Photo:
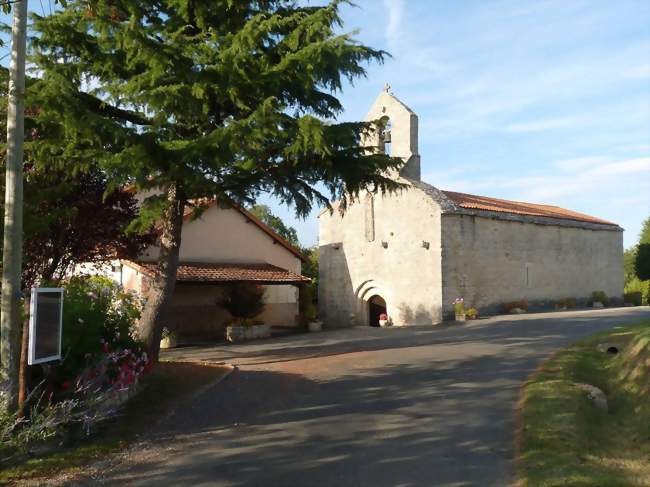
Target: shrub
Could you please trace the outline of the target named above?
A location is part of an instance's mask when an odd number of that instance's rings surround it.
[[[479,313],[477,309],[473,307],[467,310],[466,313],[467,318],[472,319],[474,319],[478,317]]]
[[[317,320],[318,316],[318,311],[316,307],[312,304],[311,303],[307,310],[306,314],[306,318],[308,322],[312,322]]]
[[[572,309],[577,307],[577,299],[573,297],[568,297],[570,298],[565,298],[557,301],[556,306],[557,308],[561,308]]]
[[[137,350],[142,346],[135,337],[137,320],[140,316],[140,303],[134,294],[124,292],[120,286],[107,278],[96,276],[72,277],[63,286],[65,290],[63,312],[63,323],[62,350],[64,359],[58,371],[59,382],[76,379],[83,370],[101,360],[109,347],[113,350],[124,349]]]
[[[642,292],[640,291],[636,291],[632,292],[629,292],[624,294],[624,302],[633,304],[635,306],[641,306],[642,304]]]
[[[502,310],[505,314],[509,313],[514,309],[519,308],[525,311],[529,310],[528,309],[528,301],[524,299],[522,300],[505,303],[504,302],[501,306]]]
[[[609,299],[605,292],[603,291],[593,291],[592,294],[591,299],[591,303],[596,302],[601,302],[604,306],[608,306],[609,304]]]
[[[636,292],[641,292],[642,298],[642,305],[648,305],[650,296],[650,280],[642,281],[635,277],[631,281],[626,284],[624,289],[625,293]]]
[[[264,288],[257,284],[245,282],[236,282],[227,286],[225,294],[220,303],[231,315],[235,320],[236,324],[246,324],[246,321],[258,316],[263,311],[265,306],[264,299]]]
[[[309,285],[304,285],[300,287],[299,294],[299,326],[305,329],[307,328],[307,324],[312,320],[310,316],[315,308],[313,302],[313,287]]]
[[[452,304],[454,305],[455,313],[456,315],[460,315],[464,314],[465,310],[464,309],[464,298],[460,297],[460,298],[455,299]]]

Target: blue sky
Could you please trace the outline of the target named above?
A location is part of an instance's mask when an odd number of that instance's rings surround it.
[[[423,180],[440,188],[510,199],[558,205],[620,223],[625,229],[625,247],[636,243],[642,220],[650,215],[650,2],[598,0],[480,0],[466,1],[429,0],[356,0],[358,8],[344,8],[345,30],[359,29],[358,39],[369,45],[389,51],[393,57],[384,64],[370,67],[367,79],[345,89],[341,97],[346,108],[342,120],[362,119],[387,81],[395,94],[419,114]],[[309,245],[317,242],[318,225],[315,213],[304,221],[294,219],[291,210],[271,203],[274,210],[298,229],[302,243]]]
[[[357,37],[363,43],[389,51],[394,56],[383,64],[370,66],[367,79],[359,80],[340,95],[346,109],[340,120],[361,120],[387,81],[394,93],[419,114],[423,180],[440,188],[516,200],[554,204],[617,222],[625,228],[625,247],[636,243],[642,220],[650,215],[650,3],[646,0],[453,0],[356,0],[357,8],[343,7],[344,30],[359,30]],[[303,245],[316,244],[318,233],[317,211],[305,220],[296,220],[292,210],[264,197],[276,213],[297,228]],[[32,0],[31,7],[40,12],[40,3]],[[50,1],[44,1],[46,12]]]

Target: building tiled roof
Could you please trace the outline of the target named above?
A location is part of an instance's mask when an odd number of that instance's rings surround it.
[[[218,282],[230,282],[241,281],[274,284],[294,284],[306,282],[310,282],[310,279],[282,268],[266,263],[209,263],[181,262],[177,271],[177,282],[197,283]],[[141,262],[124,261],[125,263],[146,274],[152,276],[156,274],[157,262]]]
[[[555,206],[529,203],[506,200],[462,193],[447,191],[443,191],[443,194],[456,205],[461,208],[484,211],[522,215],[527,215],[541,217],[545,217],[604,225],[615,225],[617,224],[580,213]]]

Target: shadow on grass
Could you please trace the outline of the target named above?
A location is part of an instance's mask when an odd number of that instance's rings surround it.
[[[639,349],[629,357],[639,340],[649,355],[647,336],[650,332],[650,322],[642,325],[595,336],[558,353],[543,364],[524,389],[522,400],[521,454],[519,472],[524,486],[631,486],[638,487],[650,485],[650,411],[646,390],[642,387],[630,387],[629,374],[624,372],[631,367],[638,368],[640,362],[645,369],[643,373],[637,372],[637,380],[641,385],[650,379],[650,362],[638,361]],[[609,412],[601,411],[581,392],[573,384],[578,382],[592,384],[603,390],[608,396]],[[623,344],[624,352],[616,356],[597,350],[597,344],[612,340]]]
[[[141,392],[128,401],[120,415],[103,424],[93,436],[66,448],[62,447],[41,456],[26,459],[21,463],[0,471],[0,484],[4,485],[23,479],[45,477],[63,470],[73,470],[96,460],[126,448],[131,443],[149,434],[153,426],[182,403],[194,391],[228,373],[230,369],[225,367],[184,363],[167,362],[158,364],[149,375],[144,377]]]

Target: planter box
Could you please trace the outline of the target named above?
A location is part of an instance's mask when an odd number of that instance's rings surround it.
[[[313,322],[309,322],[308,324],[308,328],[310,332],[320,332],[322,329],[322,322],[320,321],[315,321]]]
[[[226,327],[226,340],[230,342],[236,342],[261,338],[265,338],[270,336],[270,326],[266,324],[260,324],[262,325],[242,326],[230,326]]]
[[[455,314],[455,321],[460,322],[465,322],[466,320],[466,315],[464,314]]]
[[[383,327],[387,327],[390,326],[390,321],[388,320],[379,320],[379,326],[383,328]]]
[[[175,348],[178,344],[178,339],[176,335],[171,335],[161,339],[160,344],[160,348],[162,349],[166,349]]]

